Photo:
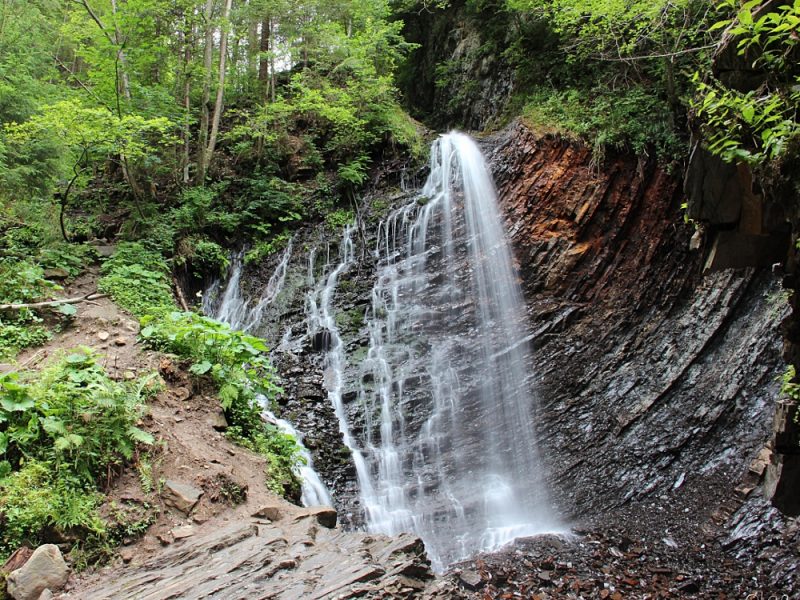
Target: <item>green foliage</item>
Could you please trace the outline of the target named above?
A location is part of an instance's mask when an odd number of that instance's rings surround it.
[[[43,214],[35,210],[30,210],[26,203],[22,203],[7,213],[7,217],[0,219],[0,304],[29,303],[44,300],[54,295],[61,288],[44,277],[45,269],[63,269],[68,276],[77,276],[91,259],[93,252],[88,246],[53,242],[49,236]],[[31,309],[0,310],[0,359],[11,358],[24,348],[40,345],[49,339],[51,334],[40,315]],[[56,310],[63,317],[70,317],[76,312],[72,305],[62,305]],[[17,221],[15,212],[27,218],[27,222]],[[38,309],[52,315],[52,309]],[[58,324],[49,318],[50,326]]]
[[[363,183],[375,149],[385,141],[412,149],[415,154],[422,153],[416,128],[399,107],[392,75],[398,63],[414,46],[405,42],[400,34],[402,21],[389,21],[389,8],[385,2],[367,3],[347,3],[341,7],[346,19],[324,19],[325,13],[302,28],[316,41],[314,47],[304,46],[302,60],[305,68],[296,70],[281,94],[273,101],[241,114],[241,122],[231,130],[227,138],[242,155],[255,155],[265,165],[267,161],[286,163],[290,155],[298,155],[302,161],[290,168],[312,177],[322,168],[336,169],[343,186],[358,186]]]
[[[39,301],[60,287],[44,278],[44,272],[41,266],[28,261],[10,258],[0,258],[0,303],[27,303]],[[24,348],[41,344],[47,340],[50,335],[47,329],[41,325],[43,320],[31,309],[0,310],[0,358],[11,357]]]
[[[5,322],[9,319],[0,320],[0,358],[13,358],[17,353],[26,348],[38,346],[43,344],[50,340],[52,336],[51,332],[45,327],[39,324],[41,320],[35,317],[29,317],[23,322]]]
[[[137,316],[141,316],[150,311],[167,311],[175,307],[168,275],[169,269],[167,262],[159,252],[146,249],[141,243],[121,243],[113,256],[104,263],[101,269],[102,276],[97,287],[105,293],[109,294],[118,305]]]
[[[800,401],[800,383],[796,383],[796,368],[792,365],[788,365],[785,371],[780,377],[781,385],[781,393],[793,400]]]
[[[0,259],[0,299],[5,303],[24,303],[40,300],[53,290],[60,289],[57,285],[45,279],[42,267],[29,261],[10,259]]]
[[[28,258],[38,252],[41,247],[45,242],[45,233],[42,224],[35,220],[17,221],[0,217],[0,253],[0,257],[22,259]],[[10,208],[2,207],[4,211],[8,211],[9,217],[13,214]]]
[[[354,222],[355,216],[352,210],[338,209],[328,213],[325,218],[326,224],[331,230],[337,231]]]
[[[688,97],[693,87],[687,73],[699,68],[708,69],[713,42],[707,3],[698,0],[621,2],[604,0],[506,0],[512,13],[524,17],[517,22],[520,32],[504,55],[516,68],[518,81],[516,108],[523,106],[526,116],[542,129],[560,131],[584,139],[594,148],[596,160],[602,157],[606,149],[621,148],[646,156],[656,156],[663,164],[683,160],[687,150],[685,126]]]
[[[602,155],[606,147],[620,150],[628,149],[643,157],[653,152],[663,162],[669,162],[680,157],[687,147],[672,124],[673,117],[667,105],[642,86],[633,86],[620,95],[602,87],[589,91],[573,89],[560,92],[543,88],[529,97],[522,116],[537,129],[552,130],[587,140],[595,150],[597,159]]]
[[[10,475],[0,478],[0,510],[4,523],[3,533],[0,537],[0,558],[4,559],[24,542],[35,545],[48,541],[49,532],[54,531],[62,535],[78,532],[83,536],[92,534],[102,536],[105,532],[105,524],[96,511],[102,501],[102,495],[73,481],[53,476],[48,464],[33,459]]]
[[[744,3],[740,8],[734,0],[722,0],[717,6],[735,12],[734,18],[718,20],[711,28],[716,29],[727,28],[727,33],[737,39],[738,54],[747,58],[752,64],[752,68],[760,71],[764,82],[758,89],[745,92],[729,88],[712,79],[701,81],[699,74],[695,74],[694,80],[697,86],[697,97],[692,104],[697,116],[701,119],[709,150],[729,162],[743,161],[755,166],[777,160],[791,152],[795,152],[800,134],[798,115],[800,108],[800,70],[795,63],[786,62],[792,57],[799,41],[796,30],[800,24],[800,1],[778,7],[774,10],[756,14],[762,3],[754,0]]]
[[[199,278],[209,274],[217,276],[223,276],[230,263],[227,251],[217,243],[210,239],[195,235],[185,238],[179,246],[179,253],[175,260],[175,265],[191,264],[193,274]]]
[[[278,251],[285,248],[291,238],[291,234],[287,232],[284,232],[272,237],[267,241],[257,243],[246,253],[244,258],[245,264],[257,263]]]
[[[152,378],[126,383],[113,382],[97,363],[97,356],[87,349],[79,349],[55,361],[40,373],[14,372],[0,376],[0,516],[5,526],[0,537],[0,556],[12,551],[25,539],[39,544],[55,531],[61,537],[76,531],[102,536],[105,527],[96,510],[103,498],[96,490],[100,482],[125,463],[133,459],[138,444],[152,444],[153,436],[136,426],[145,411],[144,398]]]
[[[173,353],[193,361],[189,371],[196,376],[210,378],[217,388],[221,404],[225,412],[229,426],[227,433],[234,441],[266,456],[269,461],[268,486],[279,493],[289,493],[299,485],[294,470],[301,459],[296,441],[280,432],[261,418],[261,408],[257,399],[273,397],[280,389],[276,383],[276,376],[267,354],[268,349],[262,339],[229,328],[227,324],[193,313],[174,312],[161,318],[144,316],[140,337],[145,344],[152,348]]]
[[[104,108],[88,106],[77,100],[64,100],[50,105],[43,106],[39,112],[24,123],[8,125],[6,129],[8,142],[24,144],[36,139],[47,138],[58,140],[68,149],[86,150],[101,157],[122,156],[129,161],[142,161],[153,154],[159,145],[166,145],[175,141],[169,134],[174,125],[165,117],[148,118],[137,114],[119,115]]]
[[[299,185],[285,181],[277,177],[264,177],[257,173],[255,177],[244,179],[244,191],[239,197],[234,208],[239,220],[234,228],[244,225],[254,232],[265,222],[289,223],[299,221],[304,218],[304,213],[302,189]]]
[[[70,277],[75,277],[79,275],[89,263],[93,262],[96,257],[96,253],[93,247],[83,244],[54,243],[40,250],[39,257],[39,264],[46,269],[62,269],[66,271]]]

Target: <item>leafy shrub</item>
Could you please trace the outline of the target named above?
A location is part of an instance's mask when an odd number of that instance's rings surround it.
[[[0,531],[0,556],[12,551],[25,539],[38,544],[53,536],[66,537],[78,530],[83,534],[102,535],[106,529],[96,510],[103,498],[96,490],[121,465],[134,458],[138,444],[152,444],[153,437],[136,425],[145,412],[144,400],[151,378],[125,383],[114,382],[97,363],[95,355],[87,349],[79,349],[54,362],[40,373],[11,373],[0,376],[0,521],[5,525]]]
[[[31,374],[10,373],[0,376],[0,421],[3,429],[0,445],[4,458],[13,470],[25,458],[36,458],[49,463],[55,471],[75,478],[84,483],[93,483],[98,476],[132,458],[136,443],[152,443],[152,437],[135,425],[145,411],[142,399],[145,382],[126,384],[112,381],[96,361],[96,356],[87,349],[79,349],[45,369],[30,384]]]
[[[45,279],[42,267],[26,260],[8,259],[0,259],[0,299],[5,303],[26,303],[40,300],[53,290],[60,289],[57,285]]]
[[[57,243],[48,246],[42,249],[39,254],[39,263],[42,267],[52,269],[64,269],[70,277],[75,277],[81,273],[87,264],[93,261],[96,256],[94,249],[90,246],[83,244],[77,244]]]
[[[269,462],[268,486],[277,493],[293,493],[300,486],[294,471],[301,460],[296,441],[262,419],[258,396],[271,397],[280,390],[276,383],[276,376],[267,354],[268,348],[261,339],[230,328],[227,324],[190,312],[174,312],[162,318],[147,315],[141,320],[143,327],[140,333],[141,340],[152,348],[173,353],[193,361],[189,371],[197,376],[207,376],[215,383],[229,426],[227,434],[234,441],[266,456]]]
[[[800,2],[789,3],[764,10],[761,2],[747,2],[741,5],[734,0],[719,0],[718,9],[727,11],[733,18],[718,20],[710,29],[726,29],[726,35],[736,42],[738,52],[764,80],[756,90],[742,91],[727,87],[713,78],[701,82],[697,72],[694,77],[698,92],[692,106],[701,120],[710,151],[728,162],[743,161],[756,166],[797,153],[797,143],[800,138],[800,120],[797,115],[800,108],[800,71],[796,59],[796,48],[800,40],[796,30],[800,22]]]
[[[0,258],[0,303],[28,303],[40,300],[60,287],[44,278],[44,271],[40,266],[28,261],[11,258]],[[37,345],[46,341],[50,335],[47,329],[41,325],[42,321],[33,310],[26,309],[0,311],[0,358],[11,357],[24,348]]]
[[[272,237],[267,241],[259,242],[255,244],[253,248],[246,253],[244,259],[246,264],[257,263],[265,258],[286,247],[292,235],[289,232],[285,231]]]
[[[155,310],[166,311],[175,307],[168,275],[169,269],[167,262],[159,252],[149,250],[139,243],[125,243],[119,245],[114,255],[104,263],[101,269],[102,276],[98,286],[101,291],[109,294],[118,305],[137,316],[143,316],[146,312]]]
[[[200,278],[208,274],[218,276],[224,275],[230,263],[229,254],[222,246],[212,240],[199,236],[190,236],[180,242],[178,255],[175,259],[175,264],[190,264],[194,275]]]
[[[105,531],[105,525],[97,511],[103,497],[97,492],[64,479],[55,478],[47,463],[31,460],[20,469],[0,480],[0,512],[4,526],[0,541],[0,557],[4,558],[25,542],[37,544],[45,541],[48,530],[62,533],[80,531],[84,536],[88,533],[102,535]]]
[[[43,227],[39,224],[34,222],[19,222],[4,218],[0,218],[0,231],[2,234],[0,237],[0,257],[7,257],[24,258],[35,254],[36,250],[41,247],[44,242],[45,235]],[[6,206],[2,208],[6,211]]]
[[[0,318],[0,359],[9,358],[14,356],[23,349],[38,346],[47,342],[52,337],[51,333],[46,327],[36,324],[42,320],[32,317],[24,324],[6,323]]]
[[[351,223],[356,219],[352,210],[338,209],[328,213],[325,218],[326,224],[331,230],[339,230]]]
[[[639,155],[646,155],[653,151],[662,162],[669,162],[683,156],[686,148],[672,124],[673,118],[666,103],[641,86],[636,85],[622,93],[599,86],[589,90],[575,89],[557,91],[550,88],[540,88],[529,96],[523,112],[524,116],[534,127],[548,129],[585,140],[595,150],[596,158],[601,158],[606,149],[622,150],[627,149]]]

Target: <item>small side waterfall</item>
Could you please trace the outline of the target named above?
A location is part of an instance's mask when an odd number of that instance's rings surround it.
[[[303,436],[287,421],[278,417],[267,408],[267,399],[259,395],[259,401],[263,411],[263,418],[272,423],[283,433],[292,436],[298,443],[300,447],[300,454],[306,463],[298,468],[299,476],[302,482],[301,499],[302,504],[307,507],[324,505],[333,506],[333,501],[327,488],[314,469],[311,454],[303,444]]]
[[[204,313],[228,324],[231,328],[246,331],[258,326],[266,309],[270,306],[282,289],[292,251],[292,244],[290,240],[258,301],[251,309],[251,302],[243,296],[240,284],[243,267],[243,253],[234,256],[228,278],[220,298],[221,281],[217,281],[204,293],[202,305]],[[263,417],[277,427],[282,432],[295,438],[300,448],[300,454],[306,463],[298,468],[298,475],[302,484],[301,499],[303,506],[332,505],[333,501],[327,488],[314,469],[311,454],[303,444],[303,437],[289,422],[279,418],[268,409],[266,397],[259,396],[258,400],[263,410]]]
[[[247,332],[259,324],[267,307],[271,305],[282,288],[286,275],[288,264],[292,254],[292,240],[290,239],[275,270],[272,274],[258,301],[251,307],[251,300],[244,297],[241,287],[241,278],[244,266],[244,253],[240,252],[233,257],[228,278],[223,289],[221,280],[215,281],[203,295],[202,306],[204,313],[230,325],[232,329],[237,329]]]
[[[480,551],[494,549],[518,537],[558,529],[542,483],[542,475],[532,428],[534,398],[530,381],[532,364],[527,344],[525,311],[496,202],[494,187],[480,150],[468,136],[452,132],[439,138],[432,148],[431,173],[418,200],[394,212],[380,227],[376,252],[379,267],[369,316],[370,348],[360,367],[358,402],[365,425],[365,437],[359,441],[361,496],[370,530],[392,534],[412,530],[422,537],[436,569]]]

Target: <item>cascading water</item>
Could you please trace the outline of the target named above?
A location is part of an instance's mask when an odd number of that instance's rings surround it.
[[[230,325],[232,329],[248,331],[258,326],[263,316],[264,312],[273,302],[282,288],[286,275],[289,260],[292,254],[292,240],[290,239],[275,270],[272,274],[258,301],[251,309],[251,300],[244,297],[240,283],[244,265],[243,251],[232,258],[230,274],[223,289],[221,280],[215,281],[209,288],[203,296],[202,307],[205,314],[212,315],[217,319]]]
[[[532,362],[527,343],[524,306],[499,216],[493,183],[479,149],[468,136],[455,132],[440,137],[432,148],[431,173],[418,200],[394,212],[380,227],[376,252],[378,275],[372,294],[372,309],[368,319],[371,346],[360,367],[358,402],[364,424],[364,439],[345,441],[353,449],[359,474],[360,492],[369,530],[391,534],[412,530],[422,537],[435,568],[440,568],[478,552],[494,549],[515,538],[559,529],[542,484],[543,479],[532,427],[534,398],[529,380]],[[350,429],[345,419],[342,430]]]
[[[336,321],[335,293],[339,284],[355,266],[353,228],[346,227],[333,263],[330,244],[324,249],[312,248],[300,279],[306,283],[303,333],[294,325],[288,325],[280,345],[282,351],[304,356],[309,350],[324,353],[324,385],[356,469],[365,525],[372,531],[393,534],[408,530],[422,536],[435,570],[479,552],[495,549],[517,537],[561,530],[546,495],[533,429],[532,362],[525,311],[496,202],[494,187],[481,152],[470,138],[457,132],[442,136],[432,147],[431,173],[420,195],[410,204],[393,212],[379,227],[375,255],[377,271],[366,321],[370,343],[361,361],[348,354]],[[252,310],[239,289],[242,259],[238,259],[214,313],[245,328],[255,328],[275,296],[268,291]],[[288,247],[272,279],[283,281],[292,247]]]
[[[258,399],[263,411],[262,415],[267,421],[272,423],[283,433],[292,436],[298,443],[300,449],[299,453],[306,462],[298,468],[298,474],[302,482],[301,501],[304,506],[332,506],[333,502],[329,491],[314,469],[311,454],[303,444],[303,435],[297,431],[291,423],[278,417],[267,408],[268,400],[263,396],[259,396]]]
[[[242,294],[240,283],[243,267],[243,257],[241,253],[234,257],[227,282],[220,298],[221,281],[216,281],[203,296],[203,312],[227,324],[232,328],[246,331],[259,325],[266,309],[272,304],[282,288],[292,250],[292,244],[290,240],[275,270],[271,276],[258,302],[250,309],[250,303]],[[311,454],[303,444],[303,437],[289,422],[279,418],[268,409],[268,400],[259,394],[258,400],[263,410],[264,418],[275,425],[281,431],[295,438],[299,447],[299,452],[306,463],[298,468],[298,475],[301,481],[301,501],[304,506],[332,505],[333,501],[327,488],[314,469]]]

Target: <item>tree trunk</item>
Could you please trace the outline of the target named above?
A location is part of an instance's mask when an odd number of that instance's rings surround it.
[[[201,119],[198,140],[196,185],[205,185],[206,167],[206,145],[208,140],[209,118],[210,87],[213,52],[213,33],[212,20],[214,4],[214,0],[206,0],[204,15],[205,21],[205,41],[203,59],[203,84],[201,104]]]
[[[205,159],[206,160],[205,169],[206,170],[212,159],[218,135],[220,120],[223,107],[225,78],[226,74],[226,68],[227,46],[229,34],[228,22],[231,10],[232,0],[226,0],[223,18],[223,29],[221,34],[220,47],[219,72],[218,85],[212,123],[211,132]]]
[[[114,20],[114,42],[117,47],[117,58],[118,90],[126,100],[130,104],[131,97],[130,82],[127,69],[127,59],[123,47],[123,37],[121,32],[117,23],[118,5],[117,0],[111,0],[112,15]],[[144,218],[144,213],[141,204],[141,202],[144,197],[144,192],[138,182],[137,175],[134,168],[129,163],[124,151],[120,155],[120,159],[123,175],[131,189],[135,206],[140,217]],[[117,105],[118,115],[122,118],[122,111],[118,101]]]
[[[247,50],[247,85],[248,93],[252,93],[259,89],[259,66],[260,62],[258,54],[260,45],[259,32],[259,23],[255,19],[248,25]]]
[[[264,95],[265,100],[269,99],[270,87],[270,76],[271,72],[270,65],[271,29],[271,21],[270,17],[265,17],[261,23],[261,29],[259,65],[258,77],[261,89]]]
[[[117,47],[117,59],[119,63],[119,90],[128,102],[131,98],[129,77],[127,71],[127,59],[123,47],[122,35],[116,21],[118,10],[117,0],[111,0],[112,13],[114,20],[114,41]]]
[[[185,19],[183,35],[184,50],[183,63],[183,93],[182,102],[184,110],[183,139],[182,174],[182,182],[187,185],[190,180],[190,156],[191,134],[190,130],[191,110],[190,94],[191,90],[191,77],[190,72],[192,53],[193,34],[191,21],[187,15],[184,15]]]

